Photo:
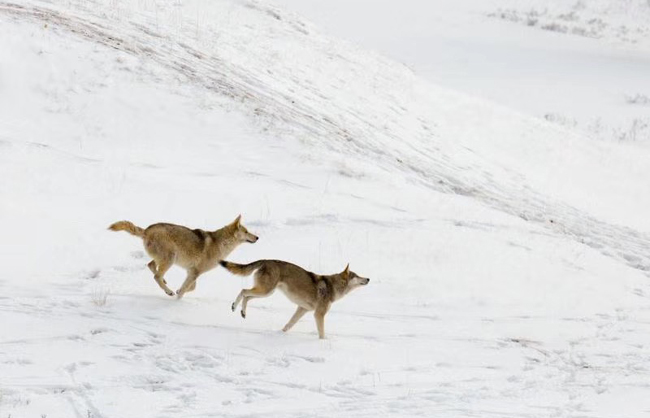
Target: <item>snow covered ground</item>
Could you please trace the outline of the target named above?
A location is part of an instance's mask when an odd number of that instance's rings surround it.
[[[547,0],[409,0],[405,1],[343,0],[274,0],[312,19],[329,32],[391,57],[410,66],[422,77],[472,95],[482,97],[546,120],[580,131],[596,140],[616,142],[634,146],[650,147],[650,6],[646,0],[593,0],[583,1]]]
[[[650,415],[650,310],[648,306],[650,171],[646,149],[633,144],[594,140],[578,131],[548,123],[520,106],[517,111],[485,100],[494,98],[424,74],[351,43],[333,39],[297,15],[264,2],[237,1],[69,0],[64,2],[31,0],[0,4],[0,215],[3,225],[0,245],[0,417],[150,417],[265,416],[642,417]],[[326,320],[327,340],[317,340],[312,317],[306,316],[288,335],[278,331],[294,311],[281,294],[251,302],[246,320],[230,312],[230,302],[252,280],[235,278],[219,268],[201,277],[196,291],[179,301],[169,298],[153,283],[140,241],[133,237],[104,230],[111,222],[126,218],[141,226],[163,220],[207,229],[223,226],[238,214],[261,241],[235,250],[232,261],[272,258],[287,259],[319,273],[339,272],[346,264],[373,281],[334,305]],[[463,9],[463,2],[446,19],[474,19],[518,33],[529,28]],[[167,277],[173,289],[181,285],[184,271],[173,268]],[[629,56],[646,63],[649,57],[639,49]],[[357,17],[359,28],[373,26]]]

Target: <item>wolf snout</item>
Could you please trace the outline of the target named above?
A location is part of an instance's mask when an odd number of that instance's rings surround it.
[[[369,278],[365,278],[365,282],[364,280],[363,284],[366,285],[368,284],[370,280]]]
[[[253,243],[257,242],[259,238],[258,236],[251,236],[253,237],[249,237],[248,242]]]

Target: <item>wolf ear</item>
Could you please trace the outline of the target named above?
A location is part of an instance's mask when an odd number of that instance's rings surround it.
[[[343,276],[348,277],[349,275],[349,262],[346,267],[342,273]]]
[[[241,214],[234,220],[233,225],[234,225],[238,227],[240,226],[241,218]]]

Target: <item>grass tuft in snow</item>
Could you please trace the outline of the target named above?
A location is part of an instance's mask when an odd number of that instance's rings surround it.
[[[650,96],[642,94],[635,94],[637,95],[632,95],[630,96],[626,95],[625,98],[626,103],[633,105],[639,105],[646,106],[650,105]]]
[[[96,287],[92,290],[91,295],[91,300],[94,305],[98,307],[102,307],[106,305],[111,292],[109,288],[103,286],[101,287]]]

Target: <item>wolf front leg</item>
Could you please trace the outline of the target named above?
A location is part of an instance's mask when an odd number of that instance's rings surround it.
[[[181,299],[186,292],[194,285],[200,273],[195,269],[189,269],[187,272],[187,276],[184,282],[181,287],[177,291],[177,299]]]
[[[315,319],[320,340],[321,339],[325,339],[324,318],[326,314],[329,309],[329,304],[323,305],[317,307],[314,314]]]
[[[288,332],[304,315],[307,311],[308,310],[300,306],[298,306],[295,312],[291,318],[283,328],[283,332]]]

